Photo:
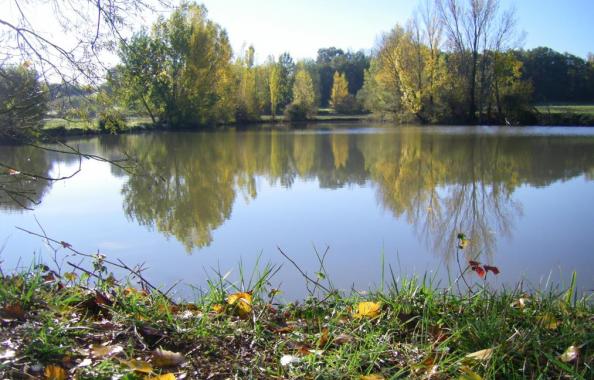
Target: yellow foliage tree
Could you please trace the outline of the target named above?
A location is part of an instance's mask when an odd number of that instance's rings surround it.
[[[331,92],[331,103],[332,107],[336,110],[336,108],[340,106],[349,95],[348,88],[348,81],[344,73],[340,74],[337,70],[333,77],[333,84]]]

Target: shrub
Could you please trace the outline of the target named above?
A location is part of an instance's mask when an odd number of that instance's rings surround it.
[[[99,116],[99,129],[102,131],[107,131],[111,133],[118,133],[123,131],[126,127],[126,122],[123,114],[119,111],[113,109],[109,109],[101,112]]]
[[[285,108],[284,114],[285,120],[290,121],[306,121],[311,115],[311,111],[306,105],[299,103],[292,103]]]

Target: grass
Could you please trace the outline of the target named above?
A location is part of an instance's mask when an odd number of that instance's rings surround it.
[[[543,113],[562,114],[578,114],[589,115],[594,116],[594,104],[571,104],[544,104],[535,106],[539,112]]]
[[[0,309],[2,327],[0,331],[0,374],[3,378],[22,379],[44,375],[49,378],[106,379],[115,378],[130,379],[220,378],[366,378],[381,379],[402,378],[435,379],[458,378],[472,379],[489,378],[592,378],[594,331],[592,301],[587,296],[577,300],[573,286],[564,291],[528,292],[521,289],[495,292],[484,285],[471,287],[465,292],[435,288],[427,278],[398,280],[392,277],[385,286],[365,296],[335,292],[325,275],[306,281],[311,295],[301,302],[281,304],[275,301],[278,291],[267,286],[279,266],[257,264],[251,271],[240,264],[241,280],[232,283],[217,271],[208,282],[209,286],[191,303],[174,303],[165,294],[133,288],[129,280],[117,282],[108,274],[104,258],[97,256],[88,270],[56,273],[44,265],[33,266],[22,272],[0,276]],[[324,274],[323,256],[318,256]]]
[[[50,130],[63,129],[67,131],[98,131],[98,122],[96,119],[92,120],[84,120],[82,119],[70,120],[59,118],[49,118],[44,121],[43,130],[50,131]],[[131,117],[126,119],[126,124],[129,129],[133,129],[142,126],[151,125],[152,123],[151,119],[147,117]]]

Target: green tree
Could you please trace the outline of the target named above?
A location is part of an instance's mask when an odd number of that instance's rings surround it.
[[[37,72],[31,68],[26,63],[19,66],[12,66],[0,68],[0,140],[15,140],[15,141],[32,138],[39,127],[41,127],[47,107],[47,92],[45,87],[40,83]]]
[[[279,98],[281,87],[281,69],[279,65],[275,62],[273,56],[269,60],[269,83],[270,105],[271,114],[274,121],[275,119],[279,102]]]
[[[124,67],[125,76],[124,87],[130,83],[129,90],[134,92],[128,96],[133,99],[140,99],[144,96],[149,96],[160,121],[172,127],[185,126],[202,126],[228,122],[233,119],[236,107],[235,82],[231,64],[232,52],[226,33],[221,27],[207,18],[207,12],[204,7],[193,4],[184,3],[172,13],[168,20],[160,19],[154,25],[150,35],[140,34],[133,36],[129,44],[134,48],[120,47],[120,54]],[[148,71],[140,71],[147,67]],[[148,78],[138,78],[144,75]],[[145,61],[150,56],[149,62]]]
[[[293,87],[293,102],[286,113],[291,120],[301,120],[309,118],[315,113],[315,92],[312,79],[309,73],[305,68],[301,67],[298,70],[295,76],[295,81]]]

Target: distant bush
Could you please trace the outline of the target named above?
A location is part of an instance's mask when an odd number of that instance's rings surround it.
[[[292,103],[285,108],[284,115],[286,121],[304,121],[309,119],[311,115],[311,111],[309,107],[301,103]]]
[[[112,109],[107,110],[103,111],[99,114],[99,129],[102,131],[106,131],[112,133],[117,133],[121,132],[126,129],[126,122],[123,114],[119,111]]]
[[[357,114],[362,113],[363,110],[361,105],[353,95],[350,94],[345,97],[339,102],[335,105],[335,112],[343,114]]]

